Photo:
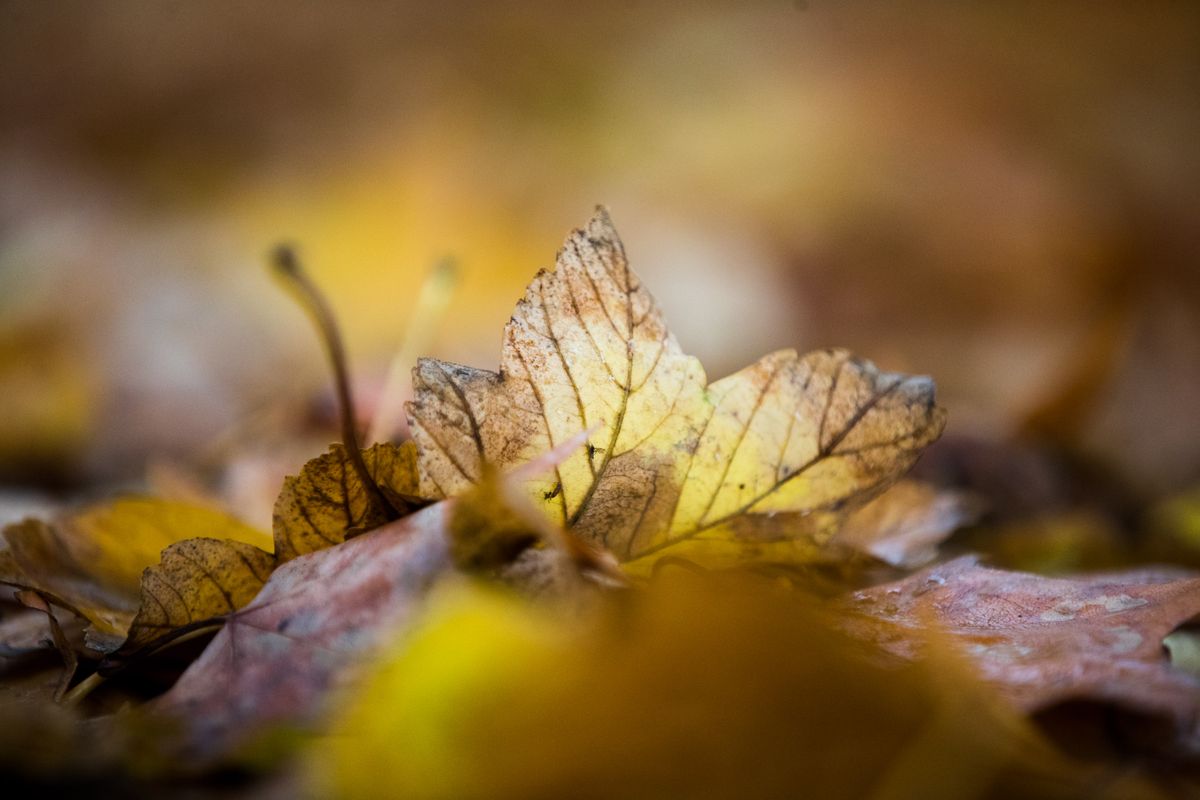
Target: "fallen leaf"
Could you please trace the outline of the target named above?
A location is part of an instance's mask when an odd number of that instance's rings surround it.
[[[51,523],[30,519],[4,528],[8,556],[0,560],[0,581],[36,590],[55,603],[86,618],[93,625],[88,634],[89,644],[104,652],[114,649],[124,640],[138,610],[142,571],[158,563],[161,552],[171,544],[207,534],[256,546],[270,547],[270,539],[263,533],[213,509],[146,498],[126,498],[95,505],[73,514],[63,515]]]
[[[505,507],[504,498],[514,494],[495,490],[496,482],[522,483],[531,474],[549,469],[583,439],[578,435],[511,474],[481,484],[477,491],[432,505],[346,542],[295,558],[279,566],[249,605],[228,615],[225,626],[169,692],[153,704],[156,712],[184,723],[184,749],[199,758],[217,756],[263,733],[273,722],[303,727],[325,712],[329,689],[350,677],[363,658],[383,641],[398,638],[423,606],[431,585],[447,576],[486,569],[502,580],[520,580],[538,595],[565,585],[561,572],[577,573],[572,554],[551,540],[541,547],[530,546],[546,532],[547,521],[536,511]],[[463,521],[499,518],[489,529],[499,539],[494,547],[480,541],[481,532]],[[470,528],[473,541],[464,547],[456,538]],[[510,563],[515,572],[507,577],[499,568]],[[528,525],[523,532],[517,521],[524,516]],[[511,546],[521,542],[523,553]]]
[[[298,476],[287,477],[275,505],[274,524],[275,554],[236,540],[199,538],[178,542],[163,551],[160,563],[147,569],[142,578],[140,607],[127,638],[114,658],[131,657],[195,625],[216,621],[244,606],[257,595],[278,563],[333,545],[387,522],[387,515],[371,501],[342,446],[334,444],[328,452],[306,463]],[[380,444],[362,451],[367,470],[394,509],[409,510],[416,489],[415,454],[411,445]]]
[[[1090,699],[1121,705],[1175,720],[1184,739],[1200,744],[1200,680],[1170,667],[1163,646],[1164,637],[1200,612],[1200,576],[1180,571],[1140,570],[1075,578],[1054,578],[982,567],[970,556],[924,570],[901,581],[856,592],[850,597],[850,608],[867,617],[894,623],[895,627],[850,619],[848,626],[898,654],[913,658],[922,648],[922,637],[911,635],[914,628],[932,628],[946,632],[979,668],[981,675],[1022,710],[1033,712],[1067,700]]]
[[[74,649],[60,626],[53,610],[44,597],[32,590],[22,590],[16,594],[17,600],[26,607],[40,612],[45,616],[51,636],[51,641],[63,661],[63,669],[53,696],[56,703],[63,697],[78,667],[78,658]]]
[[[287,477],[275,505],[273,524],[276,555],[281,562],[340,543],[356,534],[378,527],[388,521],[387,516],[371,502],[342,445],[334,444],[328,452],[306,463],[298,476]],[[398,445],[383,442],[362,451],[363,459],[372,478],[393,506],[400,510],[410,511],[418,490],[416,474],[416,453],[412,444]]]
[[[959,528],[977,521],[981,510],[980,503],[967,493],[940,489],[930,484],[913,480],[901,480],[883,494],[849,514],[834,538],[836,542],[872,556],[892,566],[908,568],[920,566],[934,560],[937,555],[937,546]]]
[[[426,591],[451,565],[445,532],[446,504],[438,504],[339,545],[281,564],[252,603],[229,616],[223,629],[168,693],[153,704],[157,712],[179,719],[186,726],[187,746],[204,755],[225,749],[241,737],[254,736],[268,723],[286,721],[300,725],[313,720],[331,683],[360,654],[376,644],[383,630],[395,628],[413,615]]]
[[[585,428],[598,432],[558,468],[556,475],[531,487],[531,495],[551,517],[583,538],[642,568],[664,552],[711,564],[756,558],[810,559],[828,538],[844,512],[878,494],[900,476],[945,426],[931,379],[883,372],[841,350],[823,350],[800,357],[792,350],[777,351],[738,373],[708,385],[700,363],[682,352],[652,298],[627,264],[623,247],[605,211],[601,208],[585,229],[573,232],[558,255],[556,272],[539,271],[506,327],[499,373],[422,358],[414,373],[414,399],[408,407],[424,496],[444,497],[460,493],[481,478],[485,463],[502,468],[523,462]]]
[[[250,602],[260,591],[276,565],[275,556],[245,542],[220,539],[196,538],[172,544],[163,551],[159,563],[146,569],[141,580],[141,601],[127,638],[120,648],[119,655],[133,654],[173,632],[235,611]]]
[[[46,617],[43,613],[17,605],[10,607],[6,604],[0,607],[0,658],[17,659],[38,655],[55,646],[54,642],[47,636],[48,632]],[[66,620],[63,625],[69,637],[82,638],[82,630],[76,626],[72,628],[70,620]]]

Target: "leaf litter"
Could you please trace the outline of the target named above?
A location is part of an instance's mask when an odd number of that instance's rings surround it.
[[[415,367],[408,441],[359,448],[343,353],[332,315],[289,251],[278,258],[318,325],[337,375],[344,439],[284,482],[269,536],[208,508],[151,499],[123,499],[45,522],[30,520],[6,527],[0,577],[50,620],[53,644],[69,663],[55,694],[70,686],[75,654],[90,659],[71,702],[164,648],[221,625],[169,692],[128,714],[96,718],[90,729],[108,731],[108,769],[146,775],[180,774],[231,760],[277,776],[283,764],[260,745],[282,735],[282,753],[302,756],[300,772],[340,796],[376,796],[380,779],[420,796],[530,796],[587,785],[599,796],[683,791],[698,797],[806,786],[822,796],[1154,796],[1165,786],[1194,788],[1179,771],[1164,777],[1067,757],[1039,728],[1045,710],[1082,698],[1170,719],[1174,735],[1155,755],[1195,765],[1199,680],[1167,658],[1186,663],[1193,638],[1178,628],[1200,612],[1200,577],[1158,569],[1067,579],[989,569],[967,557],[903,577],[907,570],[938,559],[940,542],[980,517],[976,498],[901,478],[946,425],[930,379],[886,372],[844,350],[778,351],[715,383],[678,345],[634,271],[603,208],[560,249],[555,270],[538,272],[507,326],[497,373],[424,358]],[[805,570],[842,566],[843,594],[818,602]],[[90,648],[72,639],[62,613],[87,621]],[[865,554],[885,571],[853,571]],[[316,738],[303,748],[290,739],[297,730]],[[890,569],[895,582],[869,585]]]

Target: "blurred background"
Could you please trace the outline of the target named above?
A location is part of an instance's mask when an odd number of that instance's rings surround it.
[[[457,259],[459,283],[427,354],[483,367],[497,364],[501,328],[536,268],[550,265],[565,232],[608,204],[634,266],[657,297],[685,350],[700,356],[713,380],[778,347],[847,346],[888,369],[933,374],[952,417],[946,438],[922,465],[924,473],[1019,503],[1040,492],[1075,504],[1075,475],[1103,475],[1088,486],[1139,509],[1200,484],[1200,5],[1193,3],[705,2],[563,3],[73,2],[0,2],[0,476],[10,495],[59,497],[146,480],[178,494],[203,490],[178,464],[220,466],[226,490],[261,495],[250,516],[260,519],[282,476],[334,438],[328,372],[309,322],[266,271],[265,255],[278,240],[294,242],[341,317],[364,410],[368,410],[413,313],[420,283],[441,257]]]

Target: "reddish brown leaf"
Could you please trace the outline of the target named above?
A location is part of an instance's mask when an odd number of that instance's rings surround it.
[[[987,679],[1020,708],[1033,712],[1067,700],[1098,700],[1175,719],[1185,737],[1196,737],[1200,714],[1200,681],[1169,666],[1162,641],[1171,631],[1200,612],[1200,577],[1183,571],[1145,570],[1063,579],[984,568],[970,556],[928,569],[901,581],[856,592],[848,599],[855,610],[866,616],[849,624],[851,628],[905,657],[917,656],[927,640],[912,634],[912,628],[940,628],[956,642]]]
[[[326,689],[359,655],[377,645],[382,632],[400,627],[413,616],[430,585],[449,569],[451,561],[444,530],[448,503],[441,503],[334,547],[293,559],[277,569],[253,603],[230,616],[226,626],[156,706],[159,711],[186,722],[188,748],[202,754],[220,752],[241,734],[257,732],[264,723],[279,722],[305,723],[319,713]]]

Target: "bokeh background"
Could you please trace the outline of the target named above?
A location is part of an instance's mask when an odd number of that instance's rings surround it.
[[[535,269],[550,265],[565,232],[608,204],[635,267],[664,307],[680,341],[716,378],[778,347],[846,346],[890,369],[933,374],[952,417],[946,440],[1047,445],[1097,466],[1124,492],[1161,497],[1200,482],[1200,6],[1194,3],[704,2],[517,3],[255,2],[62,2],[0,2],[0,474],[11,492],[76,493],[146,480],[187,491],[164,463],[204,464],[257,448],[294,469],[332,437],[328,372],[308,321],[269,275],[264,256],[277,240],[294,241],[341,316],[363,405],[368,410],[431,267],[446,255],[457,259],[460,280],[428,354],[485,367],[497,363],[501,328]],[[249,466],[235,485],[257,480],[268,503],[278,474]],[[932,453],[933,465],[962,464],[962,458]]]

